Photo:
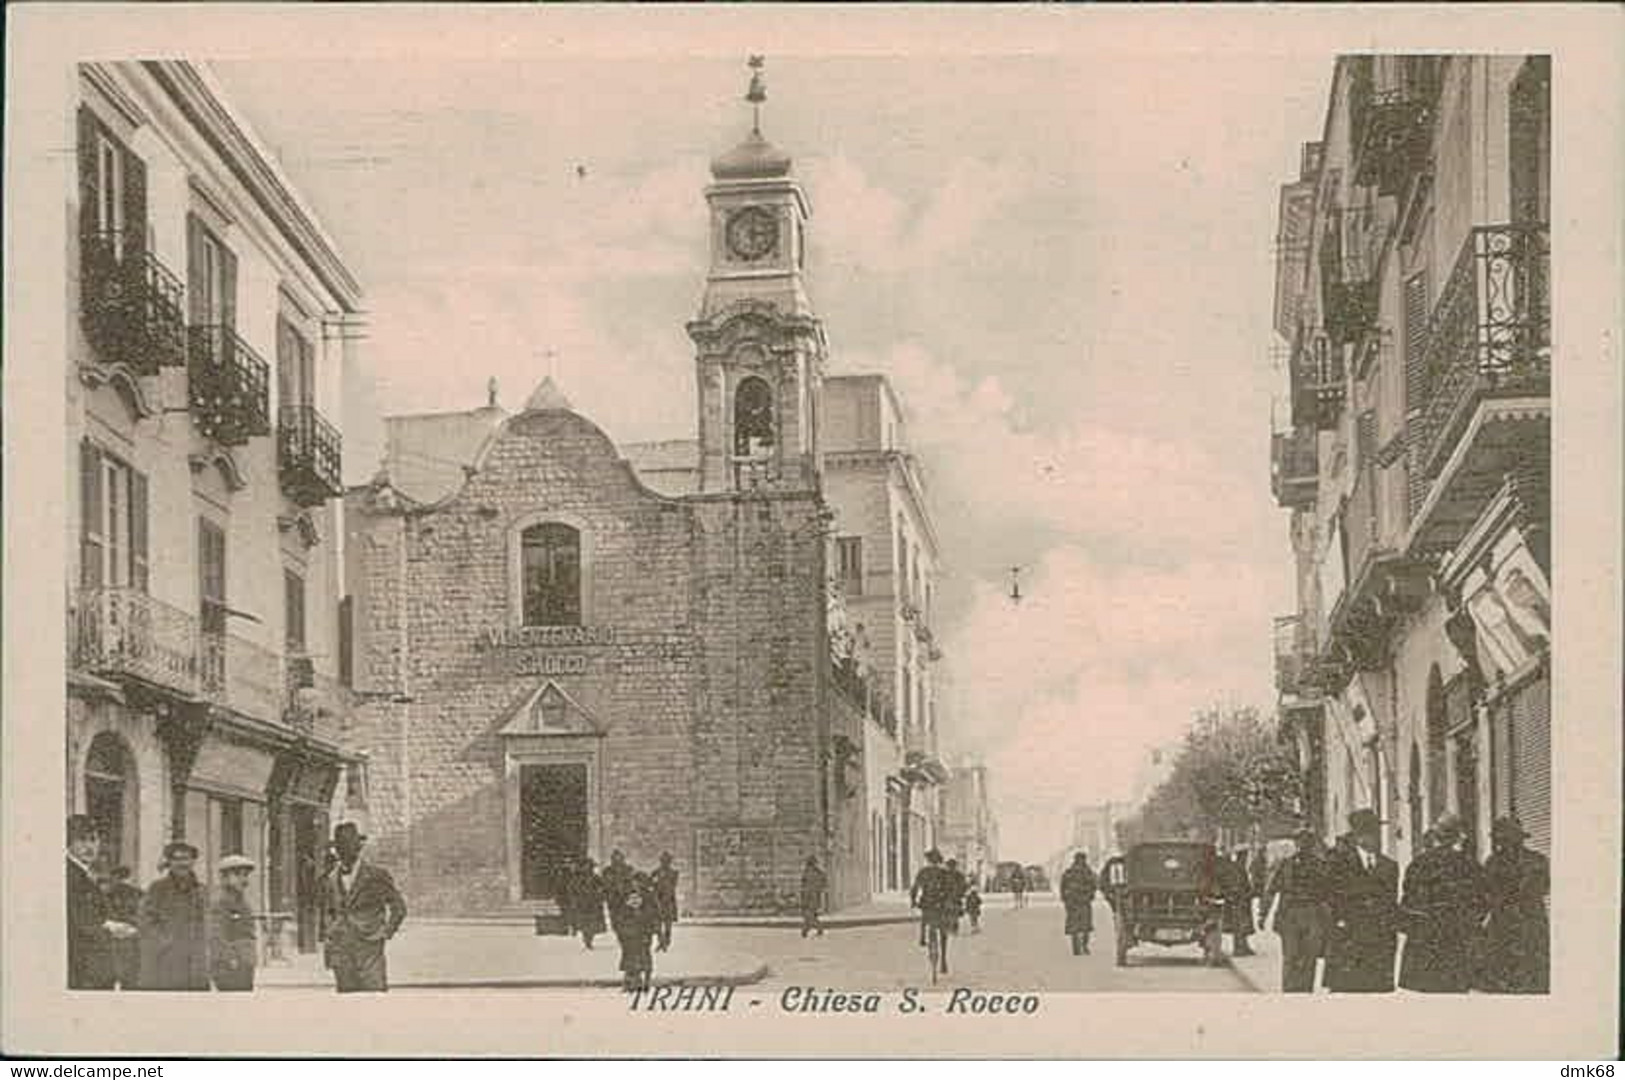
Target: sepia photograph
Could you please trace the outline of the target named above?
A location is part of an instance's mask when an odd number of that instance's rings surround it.
[[[241,1006],[268,1025],[246,1043],[192,1025],[183,1046],[218,1053],[717,1054],[1112,1057],[1145,1053],[1171,1021],[1161,1056],[1514,1056],[1617,1050],[1619,749],[1617,148],[1591,169],[1566,107],[1602,99],[1617,135],[1618,50],[1585,45],[1583,13],[1499,38],[1419,17],[1421,43],[1373,47],[1367,11],[1276,40],[1232,9],[1211,39],[1160,14],[1072,10],[828,12],[498,10],[511,39],[450,10],[224,8],[194,45],[141,19],[132,42],[73,40],[95,13],[42,4],[25,134],[8,134],[8,177],[29,174],[28,233],[8,239],[8,365],[6,465],[54,507],[37,532],[9,499],[7,613],[6,830],[40,855],[6,927],[40,962],[7,965],[7,1008],[40,994],[70,1016],[115,1018],[89,1042],[12,1032],[30,1053],[137,1053],[111,1033]],[[407,1020],[469,1008],[578,1016],[568,1041],[522,1048]],[[265,1037],[277,1022],[360,1010],[393,1020],[373,1044]],[[1339,1018],[1280,1043],[1224,1018],[1309,995]],[[1503,1035],[1430,1043],[1416,1017],[1467,1018]],[[934,1046],[895,1030],[911,1013],[959,1032]],[[1404,1014],[1391,1045],[1360,1049],[1367,1018]],[[1518,1029],[1582,1003],[1548,1044]],[[1170,27],[1133,48],[1102,30]],[[910,20],[944,35],[909,47]]]

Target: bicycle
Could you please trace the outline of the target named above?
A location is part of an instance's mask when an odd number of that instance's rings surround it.
[[[938,923],[932,920],[927,927],[927,949],[930,983],[936,985],[939,975],[946,973],[945,948],[946,942],[944,928]]]

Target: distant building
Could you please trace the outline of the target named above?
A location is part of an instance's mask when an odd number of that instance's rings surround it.
[[[1103,860],[1118,850],[1119,846],[1116,830],[1117,823],[1129,816],[1130,808],[1122,803],[1107,802],[1099,804],[1078,807],[1073,810],[1071,851],[1083,851],[1088,854],[1091,864],[1098,867]]]
[[[943,817],[938,845],[945,856],[957,859],[961,869],[979,883],[992,874],[997,861],[997,829],[991,808],[986,765],[978,765],[954,767],[943,791]]]
[[[1424,828],[1447,811],[1462,816],[1478,854],[1487,852],[1491,819],[1516,813],[1538,851],[1550,851],[1550,422],[1550,62],[1543,56],[1363,56],[1337,60],[1321,138],[1304,148],[1298,177],[1283,187],[1277,231],[1276,329],[1289,355],[1290,403],[1272,436],[1272,485],[1277,502],[1290,512],[1298,607],[1276,621],[1275,650],[1280,716],[1305,774],[1305,814],[1328,836],[1343,831],[1350,810],[1373,807],[1384,822],[1384,848],[1408,860]]]

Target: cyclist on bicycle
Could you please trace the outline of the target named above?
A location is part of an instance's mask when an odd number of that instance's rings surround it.
[[[911,903],[921,911],[921,945],[927,944],[927,936],[933,929],[939,932],[941,954],[940,971],[946,975],[948,968],[948,938],[957,924],[960,898],[963,891],[963,880],[958,873],[943,866],[941,853],[933,849],[926,854],[927,864],[917,874],[911,893]]]

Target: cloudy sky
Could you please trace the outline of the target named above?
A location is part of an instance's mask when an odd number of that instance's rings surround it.
[[[1318,52],[1287,56],[1221,54],[955,57],[770,55],[764,133],[791,154],[812,201],[809,288],[828,329],[833,371],[884,371],[904,396],[946,550],[939,630],[954,684],[943,739],[989,764],[1006,854],[1037,861],[1063,845],[1070,806],[1130,795],[1149,747],[1177,740],[1195,709],[1212,702],[1271,704],[1270,617],[1292,607],[1286,519],[1269,497],[1268,427],[1279,375],[1271,367],[1272,240],[1278,183],[1295,176],[1300,143],[1318,136],[1333,56]],[[708,160],[748,131],[744,64],[727,58],[678,58],[217,63],[214,70],[324,221],[367,289],[371,331],[344,410],[350,480],[377,468],[379,414],[478,405],[492,376],[512,408],[550,368],[575,405],[620,441],[693,436],[692,357],[683,327],[701,295]],[[1005,600],[1010,565],[1023,566],[1023,603]]]

